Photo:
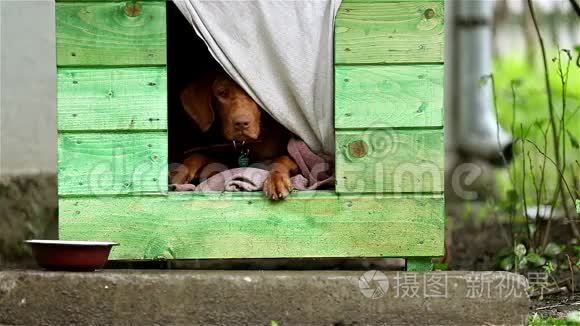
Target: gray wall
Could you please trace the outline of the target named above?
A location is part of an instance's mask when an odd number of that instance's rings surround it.
[[[56,172],[56,73],[54,1],[0,0],[0,53],[0,173],[5,174],[40,171],[45,172]]]

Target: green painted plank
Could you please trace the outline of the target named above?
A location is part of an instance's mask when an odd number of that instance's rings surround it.
[[[133,17],[126,13],[126,2],[106,2],[102,3],[56,3],[56,26],[57,62],[58,66],[81,65],[107,65],[111,66],[128,65],[164,65],[166,61],[166,21],[165,2],[148,2],[140,3],[140,10],[137,16]]]
[[[356,128],[417,127],[434,127],[443,126],[443,100],[444,70],[443,65],[390,65],[388,66],[336,66],[335,71],[335,125],[336,129],[345,128]]]
[[[432,257],[412,257],[406,259],[406,271],[411,272],[423,272],[432,271],[433,269]]]
[[[62,3],[71,2],[121,2],[125,3],[128,1],[133,1],[131,0],[57,0],[54,2],[64,2]],[[137,2],[165,2],[162,0],[137,0]],[[404,0],[407,1],[411,1],[409,0]]]
[[[389,3],[408,2],[431,2],[434,0],[342,0],[342,3]],[[74,1],[72,0],[63,0],[66,1]],[[88,0],[82,0],[85,1],[90,1]],[[64,1],[62,0],[57,0],[60,1]]]
[[[137,67],[135,68],[58,68],[57,81],[58,129],[62,131],[95,130],[167,130],[167,73],[165,67]]]
[[[287,257],[320,257],[437,256],[442,255],[444,226],[443,201],[442,196],[337,196],[333,193],[319,192],[294,193],[287,201],[274,203],[265,199],[261,193],[230,193],[207,195],[196,193],[171,193],[167,196],[132,197],[60,198],[60,239],[93,240],[107,240],[119,242],[120,246],[112,252],[112,259],[195,258],[264,258]]]
[[[117,133],[102,133],[64,133],[59,135],[58,144],[58,187],[59,195],[65,195],[78,194],[83,195],[140,193],[144,192],[159,193],[167,192],[167,132]]]
[[[342,193],[399,193],[430,192],[439,193],[443,191],[444,149],[443,130],[420,130],[368,129],[370,130],[336,131],[337,154],[336,159],[336,191]]]
[[[340,64],[413,63],[432,63],[443,62],[444,22],[443,1],[433,1],[429,2],[343,3],[336,18],[335,30],[335,63]]]

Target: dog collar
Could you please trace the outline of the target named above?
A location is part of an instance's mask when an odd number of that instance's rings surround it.
[[[239,145],[234,139],[233,142],[232,140],[233,144],[235,150],[238,151],[239,155],[237,160],[238,162],[238,166],[241,167],[248,167],[250,163],[249,152],[249,148],[245,147],[246,143],[247,142],[243,141]]]

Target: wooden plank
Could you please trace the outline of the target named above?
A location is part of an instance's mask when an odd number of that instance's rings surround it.
[[[443,191],[444,149],[443,130],[410,130],[377,129],[373,130],[337,131],[336,136],[337,149],[336,162],[336,191],[342,193],[399,193],[430,192],[439,193]]]
[[[54,2],[64,2],[62,3],[71,2],[122,2],[133,1],[131,0],[57,0]],[[135,1],[142,2],[158,2],[161,0],[137,0]],[[411,1],[409,0],[403,0],[406,1]]]
[[[60,219],[60,239],[119,241],[120,245],[112,253],[112,259],[143,259],[166,258],[177,259],[200,258],[263,258],[286,257],[342,257],[417,256],[442,255],[444,226],[443,201],[442,196],[340,196],[327,192],[294,193],[284,202],[274,203],[265,199],[261,193],[214,194],[190,193],[171,193],[167,196],[131,197],[61,198],[59,205]]]
[[[59,135],[58,144],[58,185],[59,195],[81,194],[82,195],[139,193],[146,192],[159,193],[167,192],[167,132],[118,133],[65,133]]]
[[[434,63],[443,62],[444,21],[443,1],[436,1],[424,2],[343,3],[337,16],[335,27],[335,63],[340,64],[413,63]]]
[[[356,128],[419,127],[432,127],[443,126],[443,77],[444,72],[443,65],[391,65],[387,66],[336,66],[335,71],[335,111],[335,125],[336,129],[345,128]]]
[[[342,0],[342,3],[389,3],[408,2],[431,2],[434,0]],[[73,0],[57,0],[60,1],[75,1]],[[97,1],[95,0],[82,0],[85,1]]]
[[[59,68],[57,75],[58,128],[62,131],[95,130],[167,130],[167,73],[165,67],[138,67],[136,68]]]
[[[147,2],[139,3],[139,9],[134,17],[127,13],[126,6],[128,2],[116,2],[88,3],[56,3],[56,12],[57,66],[80,65],[106,65],[110,66],[129,65],[164,65],[166,61],[166,21],[165,2]]]

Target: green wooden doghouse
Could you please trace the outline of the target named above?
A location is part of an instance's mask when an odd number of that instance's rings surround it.
[[[406,257],[408,270],[431,269],[430,257],[444,255],[443,175],[444,155],[443,132],[443,1],[344,0],[335,25],[335,77],[336,191],[294,192],[287,201],[272,204],[260,193],[168,193],[167,174],[168,169],[166,37],[166,5],[165,1],[109,2],[60,0],[56,4],[58,86],[58,170],[60,239],[108,240],[122,243],[112,253],[112,259],[272,258],[295,257]]]

